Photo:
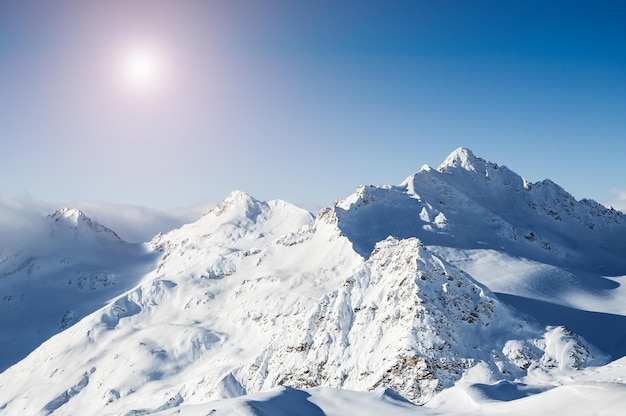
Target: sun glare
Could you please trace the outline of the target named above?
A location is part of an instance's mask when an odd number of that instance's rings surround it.
[[[155,48],[144,46],[136,46],[126,50],[121,59],[121,75],[126,85],[134,90],[143,91],[151,91],[157,89],[163,81],[165,65],[162,55]]]

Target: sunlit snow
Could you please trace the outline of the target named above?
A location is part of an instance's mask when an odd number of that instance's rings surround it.
[[[85,415],[334,415],[533,414],[616,414],[626,407],[626,308],[622,282],[626,273],[626,221],[622,213],[588,200],[578,201],[550,180],[532,184],[508,169],[477,157],[467,149],[456,149],[437,170],[425,166],[397,186],[359,186],[355,193],[314,215],[283,201],[259,201],[237,190],[199,220],[140,244],[129,244],[78,210],[65,209],[43,218],[20,244],[0,250],[0,352],[0,414]]]

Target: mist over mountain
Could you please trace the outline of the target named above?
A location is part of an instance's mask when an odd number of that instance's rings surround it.
[[[4,414],[122,414],[286,414],[433,414],[466,411],[524,414],[556,403],[571,414],[592,409],[617,409],[625,404],[626,294],[622,282],[626,273],[626,220],[623,213],[588,199],[577,200],[549,179],[532,184],[507,168],[475,156],[468,148],[453,151],[436,170],[426,165],[396,186],[359,186],[355,192],[314,215],[284,201],[262,201],[237,190],[195,222],[156,236],[146,243],[127,243],[115,232],[75,209],[63,209],[38,220],[37,231],[28,236],[28,244],[2,245],[0,252],[0,352],[0,411]],[[577,408],[569,404],[571,391],[600,388]]]

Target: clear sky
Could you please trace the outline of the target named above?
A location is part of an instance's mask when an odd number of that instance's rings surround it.
[[[168,1],[0,0],[0,196],[62,202],[85,200],[106,203],[122,203],[165,208],[220,200],[236,188],[262,199],[283,199],[314,210],[350,194],[358,184],[397,184],[425,164],[436,166],[454,149],[463,145],[486,159],[503,164],[532,181],[550,178],[577,197],[626,205],[626,3],[621,1],[306,1],[280,0]]]

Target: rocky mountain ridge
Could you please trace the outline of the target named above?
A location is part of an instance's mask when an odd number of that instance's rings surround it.
[[[588,366],[606,363],[609,356],[562,325],[547,325],[506,305],[481,282],[482,272],[470,275],[447,260],[458,263],[459,253],[498,251],[556,268],[565,264],[589,272],[598,270],[626,274],[626,263],[620,258],[625,246],[623,214],[587,200],[577,201],[552,182],[530,184],[505,167],[482,160],[466,149],[455,150],[436,171],[426,166],[397,186],[360,186],[354,194],[321,211],[317,217],[283,201],[259,201],[237,190],[198,221],[139,245],[127,244],[77,211],[65,210],[49,218],[69,232],[51,233],[57,252],[44,243],[29,275],[28,266],[1,278],[0,283],[23,295],[17,307],[5,300],[4,311],[14,310],[15,329],[39,318],[43,296],[32,294],[29,287],[56,287],[65,299],[64,307],[48,311],[58,333],[0,375],[0,408],[9,414],[74,414],[150,414],[210,400],[261,392],[283,385],[300,388],[333,387],[364,391],[391,388],[415,403],[425,403],[471,374],[480,374],[482,382],[516,382],[537,373],[555,379]],[[109,275],[110,286],[83,282],[95,295],[78,307],[75,285],[85,273]],[[11,260],[0,262],[0,273],[11,269]],[[2,337],[2,350],[11,343]]]
[[[626,230],[626,221],[622,212],[607,208],[594,201],[585,199],[578,201],[559,186],[548,180],[532,184],[507,168],[477,157],[468,149],[460,148],[455,151],[435,170],[426,165],[397,186],[360,186],[354,194],[336,203],[333,209],[339,221],[339,227],[355,245],[355,250],[366,257],[377,242],[391,235],[398,238],[419,237],[425,244],[461,248],[491,248],[561,266],[575,266],[601,271],[607,274],[624,273],[623,266],[613,271],[609,265],[622,264],[621,255],[626,249],[626,241],[619,236]]]

